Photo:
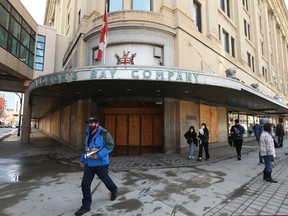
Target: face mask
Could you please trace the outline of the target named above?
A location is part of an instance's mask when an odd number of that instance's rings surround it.
[[[97,127],[95,125],[93,126],[89,126],[89,131],[90,133]]]
[[[204,124],[203,126],[201,126],[202,129],[206,129],[205,128]]]

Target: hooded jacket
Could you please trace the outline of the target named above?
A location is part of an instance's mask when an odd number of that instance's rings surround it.
[[[88,139],[90,135],[90,133],[87,134],[85,140],[85,147],[86,147],[84,152],[81,156],[80,161],[87,164],[85,165],[89,167],[97,166],[101,166],[109,164],[109,152],[110,154],[114,147],[114,142],[110,134],[107,129],[104,128],[99,125],[97,130],[94,135],[90,143],[88,143]],[[88,153],[95,150],[95,149],[100,150],[96,153],[98,157],[99,158],[95,159],[93,158],[88,156],[87,158],[86,154]]]

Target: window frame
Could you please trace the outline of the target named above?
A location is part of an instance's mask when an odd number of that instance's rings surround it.
[[[193,17],[196,27],[197,25],[198,31],[202,33],[202,19],[201,6],[202,6],[200,2],[196,0],[193,0],[193,10],[192,8],[193,13]]]
[[[35,70],[39,71],[43,71],[44,70],[45,54],[46,41],[46,37],[45,35],[37,34],[36,39],[36,45],[35,62],[35,67],[34,65]],[[37,51],[43,51],[43,55],[39,55]],[[37,61],[37,58],[43,58],[43,61]],[[40,47],[37,45],[41,44],[42,46]],[[41,66],[41,69],[38,68],[38,66]],[[39,38],[43,39],[44,40],[39,40]]]
[[[153,0],[146,0],[148,1],[149,1],[150,6],[149,4],[149,9],[134,9],[134,1],[138,1],[143,2],[143,0],[131,0],[131,10],[138,10],[149,11],[153,11],[153,9],[152,4],[153,6]]]

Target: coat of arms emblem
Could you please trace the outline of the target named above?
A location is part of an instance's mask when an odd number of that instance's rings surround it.
[[[117,65],[121,64],[128,65],[126,64],[134,65],[134,58],[136,57],[136,53],[132,54],[131,55],[129,50],[128,52],[123,51],[123,54],[121,58],[117,53],[114,54],[116,55],[114,55],[117,60],[117,64],[116,62]]]

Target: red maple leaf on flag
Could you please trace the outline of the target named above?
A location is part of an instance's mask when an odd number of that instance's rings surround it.
[[[106,47],[107,43],[108,27],[108,23],[106,7],[105,8],[103,19],[102,28],[100,38],[98,51],[97,58],[96,58],[98,61],[102,59],[104,50]]]

